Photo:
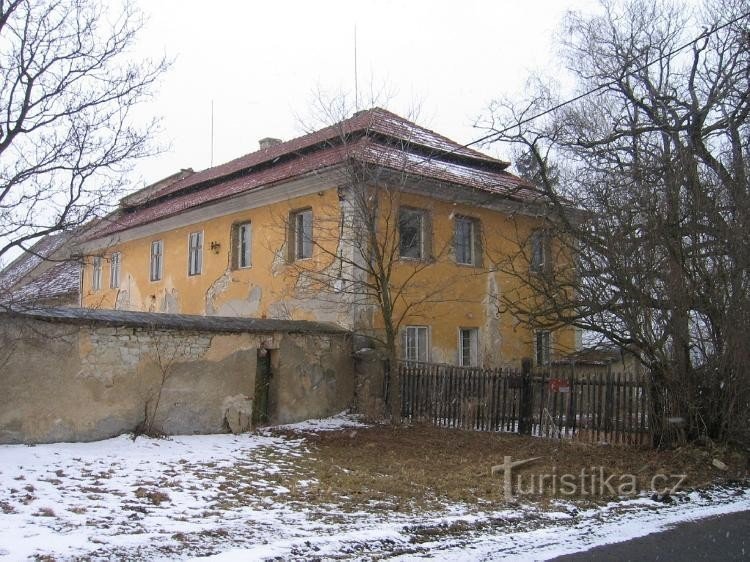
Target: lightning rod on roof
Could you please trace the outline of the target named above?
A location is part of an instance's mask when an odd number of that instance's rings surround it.
[[[357,28],[355,23],[354,28],[354,75],[355,97],[355,111],[359,111],[358,94],[358,80],[357,57]]]
[[[214,101],[212,98],[211,102],[210,119],[211,120],[210,125],[210,167],[213,167],[214,155]]]

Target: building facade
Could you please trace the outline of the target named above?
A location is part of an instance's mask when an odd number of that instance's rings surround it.
[[[467,148],[380,108],[357,113],[343,122],[287,142],[263,138],[261,150],[201,172],[184,171],[123,200],[118,211],[101,222],[79,246],[83,259],[81,304],[85,307],[173,313],[323,321],[383,340],[387,325],[396,327],[400,353],[405,359],[477,366],[512,364],[529,355],[542,364],[575,350],[576,340],[573,329],[535,330],[504,313],[498,299],[502,293],[532,299],[518,278],[500,272],[496,264],[510,256],[518,261],[518,270],[536,274],[553,265],[553,243],[544,237],[546,201],[533,185],[506,171],[508,164]],[[392,322],[383,319],[387,307]]]

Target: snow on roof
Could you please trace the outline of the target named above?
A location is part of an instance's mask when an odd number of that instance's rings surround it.
[[[519,177],[504,171],[489,171],[454,162],[448,162],[396,149],[371,142],[361,154],[363,159],[368,161],[372,164],[380,165],[454,184],[467,186],[491,193],[505,196],[514,199],[529,201],[541,198],[542,194],[529,182]]]
[[[253,153],[224,164],[183,177],[149,192],[149,200],[130,205],[123,203],[121,210],[106,218],[99,227],[91,232],[89,239],[108,235],[178,214],[189,209],[234,196],[279,182],[332,167],[353,158],[365,163],[379,165],[440,181],[473,188],[511,199],[527,201],[539,200],[542,194],[530,183],[506,171],[508,164],[468,148],[380,108],[374,108],[357,114],[337,125]]]
[[[0,288],[4,288],[9,289],[20,282],[46,259],[49,258],[67,242],[73,234],[70,232],[62,232],[60,233],[46,236],[37,241],[29,250],[18,257],[0,272]]]
[[[37,278],[10,291],[0,299],[15,304],[21,304],[56,299],[77,294],[79,290],[80,276],[80,266],[78,262],[73,260],[68,260],[59,263],[48,269]]]
[[[284,156],[298,154],[323,143],[335,143],[343,137],[349,137],[359,133],[376,133],[401,139],[414,144],[419,144],[430,149],[435,153],[450,153],[458,157],[469,158],[505,169],[509,164],[457,143],[435,132],[420,126],[381,108],[374,108],[369,110],[359,112],[342,122],[276,145],[245,155],[226,163],[194,173],[151,193],[152,199],[161,197],[208,182],[215,181],[261,164],[270,163]]]

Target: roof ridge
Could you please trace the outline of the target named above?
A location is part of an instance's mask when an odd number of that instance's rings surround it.
[[[483,153],[466,145],[463,145],[452,139],[434,130],[403,117],[384,108],[376,107],[372,107],[371,111],[378,111],[389,115],[404,123],[422,130],[431,134],[446,142],[448,144],[454,145],[456,148],[473,153],[478,159],[496,162],[501,162],[507,166],[511,164]]]
[[[267,148],[257,150],[238,157],[229,161],[194,173],[170,183],[152,193],[150,197],[133,205],[123,204],[124,208],[134,208],[172,195],[181,191],[247,171],[254,167],[272,162],[276,159],[294,154],[345,135],[370,130],[376,133],[404,140],[431,150],[438,154],[455,154],[457,158],[475,159],[486,164],[491,163],[503,168],[508,167],[508,163],[466,147],[434,131],[409,120],[381,107],[374,107],[355,113],[351,116],[338,122]],[[421,131],[422,135],[408,135],[408,131],[404,131],[392,126],[395,121],[402,128]]]

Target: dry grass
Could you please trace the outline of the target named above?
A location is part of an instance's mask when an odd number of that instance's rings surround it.
[[[152,504],[157,506],[164,502],[171,501],[169,495],[163,492],[156,490],[149,490],[143,487],[138,487],[134,492],[135,496],[142,499],[144,498],[148,500]]]
[[[514,480],[520,473],[525,482],[542,474],[580,474],[582,470],[590,472],[602,466],[605,476],[634,474],[639,490],[648,491],[654,474],[687,474],[681,488],[695,488],[723,481],[747,477],[747,461],[745,457],[725,450],[713,451],[690,448],[660,452],[644,448],[599,445],[577,442],[552,440],[509,434],[472,432],[421,426],[401,427],[376,426],[371,428],[320,433],[306,437],[312,454],[299,461],[296,477],[316,480],[312,486],[292,487],[294,499],[314,504],[331,504],[344,511],[369,510],[392,510],[411,512],[442,508],[448,503],[460,502],[478,507],[505,503],[502,491],[502,476],[491,476],[491,467],[503,462],[504,456],[509,455],[515,460],[542,456],[539,461],[514,471]],[[545,503],[554,496],[561,497],[558,489],[554,492],[548,482],[544,493],[523,499]],[[722,473],[711,466],[711,459],[720,457],[730,468]],[[595,498],[576,495],[565,498],[573,500],[605,501],[613,496],[606,494]]]
[[[53,509],[48,507],[41,507],[35,514],[35,515],[43,517],[56,517],[56,515]]]
[[[10,514],[18,512],[16,510],[10,503],[6,501],[0,500],[0,511],[4,514]]]

